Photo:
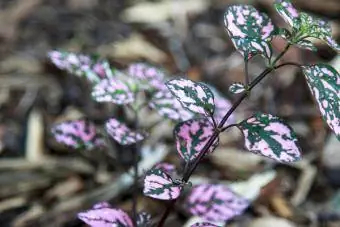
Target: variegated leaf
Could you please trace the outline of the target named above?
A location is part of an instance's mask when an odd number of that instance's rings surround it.
[[[124,83],[116,78],[111,78],[113,79],[105,79],[100,82],[96,85],[94,87],[92,92],[92,96],[95,101],[100,102],[111,102],[120,105],[126,104],[130,103],[134,101],[134,94],[130,89],[127,84]]]
[[[124,211],[120,209],[116,209],[104,206],[104,207],[100,205],[95,205],[92,209],[78,213],[78,218],[90,226],[95,227],[134,227],[131,219]]]
[[[242,214],[249,205],[248,201],[232,192],[229,188],[223,185],[209,184],[201,184],[193,188],[187,198],[184,205],[187,210],[192,214],[203,218],[209,221],[227,221],[238,215]]]
[[[275,28],[269,17],[266,15],[257,11],[253,6],[247,5],[234,5],[229,7],[225,13],[224,18],[224,22],[228,32],[236,48],[248,59],[255,55],[259,53],[264,55],[265,57],[270,58],[272,54],[271,46],[268,42],[275,33]]]
[[[155,93],[149,104],[149,106],[157,111],[163,117],[177,121],[184,121],[193,118],[195,114],[189,110],[183,107],[181,104],[173,94],[168,90],[162,90]]]
[[[166,88],[164,82],[163,82],[166,76],[166,73],[162,70],[151,65],[144,63],[133,63],[135,64],[131,64],[128,68],[128,75],[140,80],[140,83],[144,83],[146,85],[144,86],[146,89],[153,88],[151,89],[161,90],[165,90]]]
[[[52,127],[52,132],[56,140],[56,141],[74,149],[80,149],[91,150],[105,145],[104,140],[102,136],[97,132],[96,127],[93,123],[89,121],[84,119],[69,121],[57,124]]]
[[[58,51],[51,51],[47,54],[52,63],[60,69],[65,70],[69,73],[74,74],[81,77],[86,77],[89,81],[93,83],[97,83],[106,78],[112,78],[113,76],[109,63],[105,60],[100,60],[96,58],[81,54],[75,54],[70,52]]]
[[[238,50],[244,57],[245,60],[248,60],[257,55],[260,54],[269,59],[272,55],[272,48],[269,42],[264,41],[260,39],[254,38],[250,38],[246,37],[248,38],[232,38],[232,41],[235,46]]]
[[[339,52],[340,52],[340,45],[336,43],[334,39],[332,37],[332,31],[331,26],[328,21],[326,21],[317,17],[302,12],[300,15],[301,24],[299,28],[298,29],[303,32],[302,33],[304,37],[311,37],[323,40],[327,42],[327,44],[335,50]]]
[[[194,119],[178,123],[174,130],[174,136],[176,140],[176,144],[177,150],[181,157],[187,162],[189,162],[196,158],[199,154],[210,138],[214,132],[214,128],[211,123],[207,118],[202,118],[198,119]],[[211,152],[217,147],[218,143],[218,138],[210,148],[209,152]]]
[[[276,3],[274,5],[279,14],[292,26],[294,34],[300,34],[292,42],[303,48],[311,49],[311,50],[315,49],[307,39],[309,37],[311,37],[323,40],[331,47],[340,53],[340,45],[336,43],[332,36],[332,32],[330,24],[326,21],[317,17],[309,15],[309,14],[302,12],[299,13],[293,6],[290,0],[276,0]]]
[[[245,145],[248,150],[257,154],[260,154],[266,157],[268,157],[280,162],[289,162],[298,161],[301,155],[299,146],[294,131],[279,118],[275,116],[268,114],[258,113],[253,116],[243,121],[239,124],[239,128],[241,129],[245,139]]]
[[[205,84],[191,81],[192,80],[181,78],[179,79],[174,79],[167,82],[166,85],[173,95],[179,100],[183,107],[195,113],[211,116],[214,112],[214,98],[213,94],[210,90]]]
[[[136,143],[144,139],[145,135],[141,133],[134,131],[133,131],[124,124],[113,118],[112,118],[107,121],[105,125],[107,131],[112,138],[120,144],[123,145],[128,145]]]
[[[299,13],[293,6],[290,0],[276,0],[274,4],[274,6],[277,11],[288,24],[292,27],[297,26],[295,21],[297,20],[299,20]],[[294,23],[295,22],[295,25]]]
[[[229,90],[231,93],[238,94],[244,92],[246,90],[244,84],[240,83],[234,83],[230,85]]]
[[[139,212],[141,213],[138,213],[136,222],[137,226],[138,227],[151,227],[151,215],[149,213],[143,212]]]
[[[205,222],[201,222],[203,223],[196,223],[190,226],[191,227],[220,227],[211,223]]]
[[[326,121],[329,126],[336,134],[338,139],[340,140],[340,83],[340,76],[338,72],[334,68],[329,65],[320,63],[321,64],[317,64],[308,66],[303,66],[303,72],[307,80],[309,87],[313,94],[318,104],[319,108],[324,120]]]
[[[176,183],[172,180],[170,176],[161,169],[154,168],[149,171],[148,171],[144,180],[144,188],[143,193],[147,196],[157,199],[164,200],[172,200],[178,198],[181,192],[182,188],[182,186]]]

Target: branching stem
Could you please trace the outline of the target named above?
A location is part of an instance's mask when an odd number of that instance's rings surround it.
[[[200,152],[198,156],[192,163],[189,168],[187,168],[183,175],[182,180],[184,183],[188,182],[191,176],[196,169],[199,163],[209,150],[209,148],[213,145],[215,141],[218,137],[220,132],[229,127],[223,128],[226,122],[232,114],[237,108],[249,95],[251,90],[266,77],[269,73],[278,68],[282,67],[286,65],[292,65],[301,66],[294,63],[286,63],[276,66],[275,65],[282,57],[288,50],[291,44],[287,44],[283,51],[275,58],[270,67],[267,68],[250,83],[248,87],[249,92],[245,92],[236,100],[232,106],[227,112],[217,127],[220,130],[216,130],[207,142]],[[157,226],[158,227],[163,227],[166,220],[172,209],[173,209],[177,199],[170,201]]]

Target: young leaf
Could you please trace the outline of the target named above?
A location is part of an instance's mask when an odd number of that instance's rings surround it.
[[[181,186],[176,183],[174,183],[170,176],[165,172],[161,169],[158,169],[154,168],[149,171],[148,171],[144,180],[144,188],[143,193],[147,196],[157,199],[164,200],[172,200],[178,198],[181,192],[182,188]]]
[[[70,147],[74,149],[80,149],[91,150],[95,148],[100,147],[104,145],[104,140],[100,134],[98,134],[95,125],[91,122],[82,118],[81,120],[66,121],[62,123],[57,124],[51,128],[55,138],[58,142]]]
[[[120,105],[126,104],[130,103],[134,101],[134,94],[126,84],[116,78],[111,78],[113,79],[105,79],[100,82],[93,88],[92,95],[93,99],[98,102],[111,102]]]
[[[78,218],[87,224],[94,227],[133,227],[133,223],[131,219],[123,210],[119,209],[115,209],[108,207],[104,207],[95,205],[92,209],[82,212],[78,213]]]
[[[141,213],[138,213],[136,222],[137,226],[138,227],[151,227],[151,215],[149,213],[143,212],[139,212]]]
[[[195,113],[211,116],[214,112],[214,98],[213,94],[210,90],[205,84],[201,83],[194,82],[187,79],[182,78],[180,79],[174,79],[167,82],[166,85],[171,92],[179,101],[183,106],[185,108]]]
[[[326,64],[314,64],[316,65],[304,66],[302,67],[303,71],[310,89],[318,104],[321,113],[323,118],[329,126],[336,134],[338,139],[340,140],[340,108],[339,104],[340,92],[340,74],[332,67]]]
[[[128,145],[136,143],[144,139],[144,135],[141,133],[133,131],[124,124],[113,118],[112,118],[107,121],[105,125],[106,129],[110,136],[120,144],[123,145]]]
[[[155,67],[145,63],[133,63],[135,64],[131,64],[128,68],[128,75],[129,75],[141,81],[142,82],[147,83],[146,86],[147,90],[150,87],[157,90],[165,90],[166,88],[165,84],[163,82],[166,76],[165,72]]]
[[[301,47],[309,49],[315,49],[311,45],[306,39],[311,37],[323,40],[331,47],[340,53],[340,45],[336,43],[332,36],[332,32],[330,24],[326,21],[317,17],[309,15],[309,14],[302,12],[299,13],[292,5],[291,1],[287,0],[276,0],[276,3],[274,5],[279,14],[293,27],[293,32],[295,35],[298,34],[300,35],[294,38],[297,39],[292,41]],[[302,41],[308,42],[306,43]]]
[[[232,93],[237,94],[241,93],[245,91],[245,88],[244,84],[240,83],[234,83],[230,85],[229,90]]]
[[[291,128],[283,122],[279,117],[273,116],[269,114],[258,113],[253,116],[243,121],[239,124],[239,128],[241,129],[245,139],[245,145],[248,150],[257,154],[260,154],[266,157],[268,157],[280,162],[289,162],[298,161],[300,158],[300,149],[297,143],[297,139],[295,134]]]
[[[230,37],[233,42],[235,46],[241,53],[245,58],[249,59],[255,55],[259,53],[264,55],[265,57],[270,58],[272,54],[271,46],[270,46],[269,42],[272,36],[275,32],[275,28],[269,17],[266,15],[257,11],[253,6],[247,5],[234,5],[229,7],[225,13],[224,18],[224,22]]]
[[[93,57],[85,55],[79,54],[75,54],[70,52],[58,51],[51,51],[47,54],[53,64],[60,69],[65,70],[69,73],[74,74],[81,77],[86,77],[89,81],[93,83],[97,83],[106,78],[112,78],[113,76],[109,63],[105,60],[99,60]]]
[[[200,152],[206,144],[214,132],[214,128],[210,122],[207,118],[200,118],[198,119],[194,119],[183,122],[178,123],[174,129],[174,136],[176,140],[176,144],[177,150],[180,155],[186,162],[190,162],[198,156]],[[209,152],[211,152],[217,147],[218,143],[218,138],[210,148]]]
[[[172,94],[169,90],[163,90],[156,92],[152,98],[149,104],[149,106],[157,111],[163,117],[177,121],[184,121],[190,119],[194,117],[194,113],[183,107],[179,101]]]
[[[294,21],[299,20],[299,12],[293,7],[292,3],[288,0],[276,0],[274,4],[274,6],[277,11],[288,24],[292,27],[296,26],[296,24],[294,24]]]
[[[203,222],[201,223],[196,223],[190,226],[191,227],[220,227],[218,226],[207,222]]]
[[[209,221],[227,221],[240,214],[249,206],[249,202],[234,193],[227,187],[223,185],[207,184],[203,184],[194,187],[191,191],[188,197],[185,202],[184,206],[190,213],[194,215],[199,216]]]

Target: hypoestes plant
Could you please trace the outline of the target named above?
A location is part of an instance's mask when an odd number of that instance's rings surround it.
[[[169,119],[177,123],[174,129],[175,146],[178,153],[185,163],[181,178],[176,180],[173,176],[178,174],[174,165],[167,163],[161,163],[148,170],[144,179],[144,195],[161,200],[171,200],[157,225],[161,227],[184,190],[190,191],[185,195],[183,207],[190,213],[212,222],[225,222],[242,213],[248,207],[250,202],[231,191],[228,187],[218,184],[202,184],[188,187],[190,178],[203,158],[214,150],[219,144],[219,136],[232,127],[238,128],[244,136],[245,147],[248,151],[285,163],[297,161],[302,157],[295,132],[280,118],[271,114],[258,112],[240,122],[236,122],[234,115],[235,110],[251,93],[252,89],[274,70],[286,66],[300,67],[306,79],[308,85],[317,103],[323,118],[340,140],[340,110],[339,105],[340,89],[340,75],[332,66],[323,63],[304,65],[295,62],[277,63],[293,44],[313,51],[317,49],[308,38],[324,39],[335,51],[340,51],[339,45],[332,39],[330,26],[326,21],[296,10],[289,1],[277,0],[274,5],[275,9],[291,27],[290,30],[276,27],[267,15],[259,12],[251,5],[234,5],[227,8],[224,19],[226,29],[236,49],[244,56],[245,68],[244,83],[233,83],[228,90],[238,96],[233,105],[216,90],[207,84],[192,81],[183,77],[167,80],[168,75],[165,71],[144,63],[131,64],[126,70],[113,69],[106,60],[65,52],[53,51],[49,53],[50,59],[56,66],[73,74],[87,78],[93,85],[92,98],[98,102],[105,102],[124,106],[134,112],[134,129],[130,128],[124,123],[113,117],[107,120],[103,126],[105,133],[122,145],[140,144],[150,133],[140,127],[138,113],[141,108],[148,107],[156,111],[165,119]],[[79,218],[91,226],[99,227],[110,226],[131,227],[152,226],[150,215],[137,212],[135,201],[131,217],[122,210],[113,208],[106,203],[97,204],[90,210],[79,213]],[[91,149],[107,146],[103,136],[91,121],[83,119],[58,124],[52,130],[57,141],[75,149]],[[248,74],[248,62],[258,54],[265,59],[267,68],[252,80]],[[274,36],[282,36],[288,43],[282,52],[275,53],[270,42]],[[138,185],[138,160],[135,158],[135,184]],[[193,226],[218,226],[212,223],[195,223]],[[136,157],[140,149],[135,149]]]

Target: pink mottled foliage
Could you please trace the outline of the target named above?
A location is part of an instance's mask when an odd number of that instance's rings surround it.
[[[176,147],[178,152],[183,159],[187,162],[189,162],[196,158],[199,154],[210,138],[214,132],[214,128],[210,121],[206,118],[201,118],[197,119],[194,119],[179,123],[174,130],[174,136],[176,140]],[[211,152],[217,147],[218,143],[218,139],[217,138],[213,145],[210,147],[209,152]]]
[[[89,150],[94,148],[104,146],[104,139],[97,132],[96,127],[93,123],[89,121],[84,119],[79,119],[81,120],[66,121],[62,123],[57,124],[52,127],[52,132],[56,140],[56,141],[74,149],[79,149],[81,148]]]
[[[107,121],[105,125],[107,131],[111,137],[119,143],[123,145],[128,145],[136,143],[144,139],[144,134],[134,131],[133,131],[124,124],[113,118],[112,118]]]
[[[130,217],[123,211],[124,210],[111,208],[109,204],[105,203],[99,203],[101,204],[96,204],[92,209],[88,210],[78,213],[78,218],[80,219],[92,227],[133,227],[133,223]]]
[[[157,199],[164,200],[171,200],[175,199],[179,197],[182,189],[182,186],[175,183],[172,179],[166,172],[161,169],[158,169],[154,168],[147,172],[145,179],[144,180],[144,188],[143,193],[147,196]]]
[[[197,215],[209,221],[227,221],[240,214],[250,205],[248,201],[232,192],[229,188],[223,185],[209,184],[201,184],[193,188],[187,198],[184,205],[187,210],[193,215]]]

